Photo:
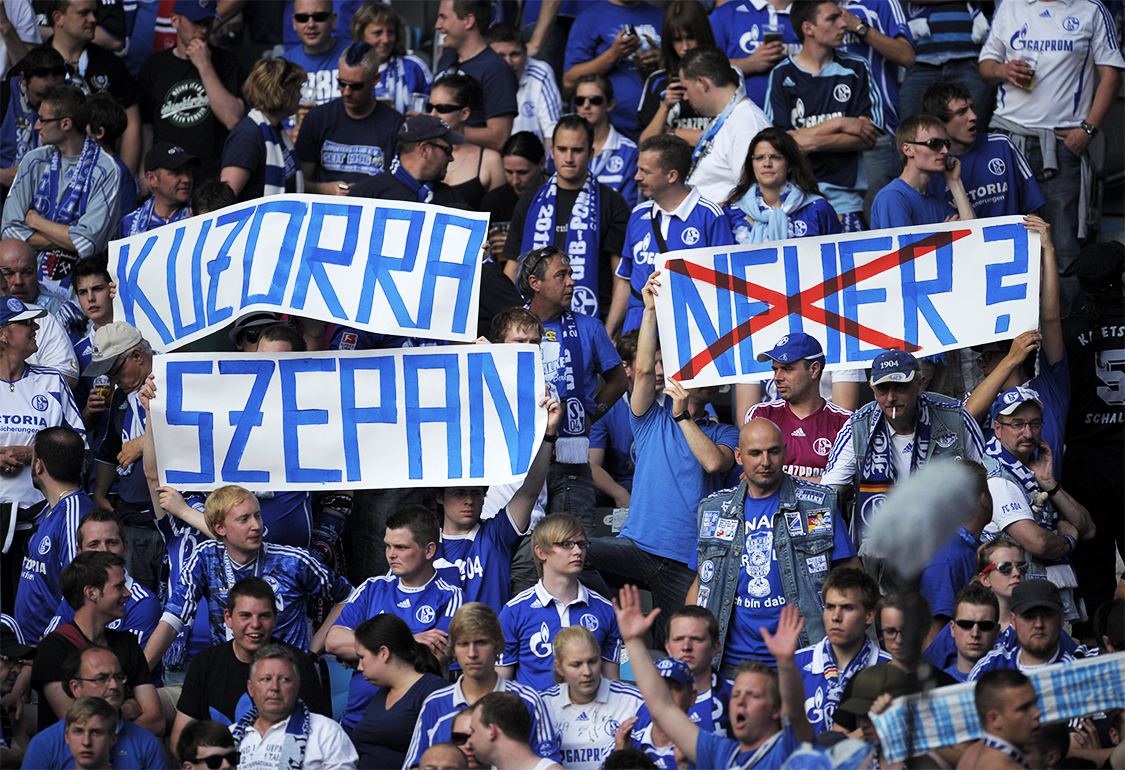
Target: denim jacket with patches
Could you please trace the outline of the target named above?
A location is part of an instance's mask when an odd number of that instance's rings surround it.
[[[772,517],[773,545],[787,603],[797,606],[806,622],[800,640],[801,647],[815,644],[825,636],[822,614],[821,586],[827,574],[834,542],[834,526],[845,526],[839,516],[835,490],[784,474],[780,488],[778,509]],[[739,577],[745,545],[744,509],[747,487],[745,480],[739,487],[720,491],[704,499],[697,510],[699,580],[698,605],[708,608],[719,620],[719,640],[725,643],[737,595]],[[713,664],[718,667],[725,650],[720,650]]]

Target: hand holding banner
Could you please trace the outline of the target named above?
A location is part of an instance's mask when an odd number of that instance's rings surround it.
[[[304,195],[278,195],[244,203],[110,243],[109,271],[118,285],[114,317],[135,325],[156,348],[171,352],[253,311],[289,313],[385,334],[469,342],[475,337],[482,247],[486,237],[489,215],[417,203]]]
[[[802,331],[821,340],[828,370],[864,367],[882,349],[897,348],[923,356],[1011,337],[1037,326],[1039,298],[1039,238],[1013,216],[756,244],[752,246],[699,249],[664,253],[656,259],[663,286],[656,305],[664,362],[669,375],[689,387],[754,381],[769,378],[770,362],[757,362],[756,354],[771,348],[787,333]]]
[[[382,351],[229,355],[197,354],[157,355],[153,360],[158,391],[148,412],[157,445],[160,483],[204,492],[235,483],[253,491],[404,488],[459,484],[482,485],[513,483],[526,475],[547,426],[547,413],[536,406],[545,389],[539,347],[523,344],[423,348]]]

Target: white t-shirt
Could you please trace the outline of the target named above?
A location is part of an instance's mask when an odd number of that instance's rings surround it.
[[[987,40],[981,50],[980,61],[990,60],[1003,63],[1033,52],[1038,56],[1032,91],[1024,90],[1005,82],[998,86],[995,114],[1029,129],[1075,128],[1088,117],[1096,87],[1095,66],[1125,67],[1125,62],[1119,49],[1113,20],[1103,4],[1094,0],[1013,0],[998,5]]]
[[[833,451],[834,458],[819,483],[830,486],[847,486],[853,483],[856,470],[855,448],[850,431],[842,430]],[[897,479],[902,480],[908,478],[911,472],[911,462],[913,451],[915,434],[903,435],[891,432],[891,459],[895,469]]]
[[[6,13],[20,40],[37,45],[42,43],[34,11],[30,0],[4,0],[4,6]],[[4,40],[0,37],[0,77],[6,77],[12,64],[9,60],[7,45]]]
[[[53,315],[49,314],[35,320],[39,327],[36,336],[38,351],[27,359],[27,363],[55,369],[67,377],[76,379],[79,377],[78,362],[74,349],[66,332],[61,323]]]
[[[303,770],[355,770],[359,759],[356,749],[339,724],[329,718],[313,713],[310,717],[310,730],[303,763]],[[246,731],[239,748],[241,757],[239,765],[242,770],[276,770],[284,739],[288,720],[283,720],[268,728],[263,737],[252,727]]]
[[[1017,521],[1026,520],[1035,521],[1033,514],[1027,503],[1024,490],[1009,479],[997,477],[988,478],[988,488],[993,500],[993,516],[990,528],[995,528],[998,534]]]
[[[722,205],[727,199],[739,180],[753,137],[762,130],[771,126],[770,121],[759,107],[747,98],[743,98],[734,108],[715,137],[710,151],[700,161],[688,180],[688,184],[698,190],[703,197]]]
[[[540,694],[554,725],[559,729],[562,764],[567,770],[597,770],[614,748],[614,734],[622,722],[636,715],[644,701],[640,691],[634,686],[603,677],[594,701],[579,706],[571,701],[567,684],[558,684]]]

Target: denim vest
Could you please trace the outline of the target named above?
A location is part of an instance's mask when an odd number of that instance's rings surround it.
[[[960,458],[965,456],[968,438],[965,434],[962,402],[935,393],[925,392],[920,395],[919,408],[926,402],[931,420],[931,435],[924,461],[940,457]],[[855,482],[858,487],[870,434],[872,412],[879,409],[878,402],[871,402],[855,412],[850,419],[856,462]],[[953,441],[948,440],[949,435],[954,437]]]
[[[808,647],[825,637],[822,613],[821,585],[828,572],[830,554],[834,543],[833,526],[844,526],[838,514],[835,490],[783,474],[778,510],[772,518],[773,543],[786,602],[797,607],[806,621],[799,645]],[[739,576],[743,560],[746,536],[743,509],[748,487],[744,482],[738,487],[718,492],[701,501],[697,513],[698,539],[698,605],[710,609],[719,621],[719,641],[725,643],[732,613],[737,599]],[[713,663],[717,667],[722,664],[722,648]]]

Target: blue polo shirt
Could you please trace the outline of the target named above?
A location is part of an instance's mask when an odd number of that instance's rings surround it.
[[[548,593],[541,580],[534,586],[524,591],[509,601],[500,612],[499,617],[507,643],[498,663],[503,666],[517,666],[516,681],[540,691],[554,686],[554,653],[552,641],[559,629],[581,624],[592,632],[599,646],[603,660],[620,664],[623,648],[612,604],[607,599],[579,584],[578,597],[566,606]]]
[[[464,600],[470,602],[480,602],[494,608],[503,607],[510,597],[511,559],[523,535],[516,527],[505,507],[500,510],[495,517],[480,522],[466,535],[451,535],[443,533],[435,564],[436,569],[455,567],[460,574]]]
[[[871,209],[871,228],[877,229],[915,226],[941,223],[957,211],[943,200],[927,192],[922,194],[900,178],[895,178],[876,194]]]
[[[803,70],[791,55],[771,70],[764,111],[774,125],[789,130],[813,127],[836,117],[867,117],[879,130],[886,131],[882,93],[874,84],[874,77],[866,59],[837,49],[831,62],[815,75]],[[811,152],[808,157],[822,194],[840,215],[863,211],[863,197],[868,185],[861,151],[845,152]]]
[[[1033,213],[1045,204],[1045,199],[1025,158],[1004,134],[978,134],[974,146],[967,154],[957,156],[961,163],[961,179],[977,218],[983,218]],[[941,174],[935,174],[931,179],[927,192],[954,208],[953,196]]]
[[[623,333],[639,328],[644,308],[641,292],[653,272],[656,258],[661,251],[655,236],[654,226],[659,228],[669,251],[697,248],[733,245],[735,241],[731,226],[731,220],[719,205],[702,197],[694,188],[674,211],[666,212],[650,200],[640,204],[632,210],[626,229],[625,250],[615,275],[630,282],[630,295]]]
[[[793,29],[789,19],[789,7],[779,10],[766,0],[733,0],[716,8],[710,15],[710,21],[716,40],[716,45],[731,59],[749,58],[763,43],[764,27],[770,23],[781,27],[782,39],[786,54],[791,56],[799,52],[802,46]],[[761,72],[744,77],[747,96],[757,105],[764,108],[769,81],[769,72]]]
[[[629,416],[630,409],[629,394],[625,393],[610,409],[607,413],[590,427],[590,449],[606,449],[606,469],[609,474],[618,484],[631,491],[636,459],[636,449]]]
[[[770,748],[766,751],[752,764],[748,764],[758,751],[740,751],[740,742],[700,730],[696,740],[696,767],[724,770],[728,768],[738,768],[742,770],[759,767],[764,768],[780,768],[786,758],[796,750],[800,744],[791,726],[787,724],[771,740]]]
[[[110,760],[113,767],[133,770],[162,770],[166,767],[163,751],[158,741],[149,731],[123,718],[119,721],[117,742],[111,750]],[[51,768],[61,770],[68,770],[75,767],[75,762],[65,738],[65,721],[61,720],[40,732],[31,739],[21,767],[32,768]]]
[[[953,617],[954,600],[957,593],[969,583],[976,574],[976,550],[982,543],[963,527],[958,527],[957,531],[950,539],[933,557],[924,569],[921,576],[919,590],[929,603],[931,615]]]
[[[708,474],[699,464],[671,413],[672,399],[665,399],[664,406],[655,401],[643,416],[630,415],[639,460],[635,469],[629,516],[619,537],[630,538],[643,551],[689,565],[696,551],[697,537],[684,535],[695,532],[697,506],[702,499],[720,488],[724,474]],[[722,424],[703,418],[695,421],[705,435],[718,445],[729,447],[733,453],[738,443],[738,431],[734,426]]]
[[[847,31],[842,50],[866,59],[874,77],[874,81],[883,98],[886,131],[893,134],[899,124],[899,80],[903,68],[889,60],[876,49],[852,33]],[[854,0],[845,4],[845,9],[853,13],[862,21],[892,39],[901,36],[913,45],[914,41],[902,6],[898,0]]]
[[[384,613],[396,615],[406,622],[412,633],[416,634],[435,628],[448,632],[449,624],[455,612],[462,605],[463,595],[460,588],[449,584],[441,577],[435,574],[423,587],[404,587],[398,577],[391,575],[371,577],[352,592],[334,625],[353,630],[365,620]],[[341,721],[345,727],[353,727],[362,717],[378,688],[367,681],[360,672],[354,671],[349,684],[347,703]]]
[[[718,672],[711,671],[711,689],[699,693],[694,703],[689,710],[688,715],[702,730],[726,737],[730,730],[730,713],[729,702],[732,689],[732,682],[721,676]]]
[[[643,48],[649,47],[648,37],[656,48],[660,47],[664,11],[643,1],[628,7],[607,2],[585,3],[585,9],[576,19],[568,36],[564,65],[564,72],[579,64],[592,61],[611,47],[618,33],[628,24],[632,24],[640,38]],[[627,136],[634,135],[637,113],[643,90],[643,82],[631,56],[620,60],[606,73],[613,87],[616,106],[609,118],[616,128]]]

